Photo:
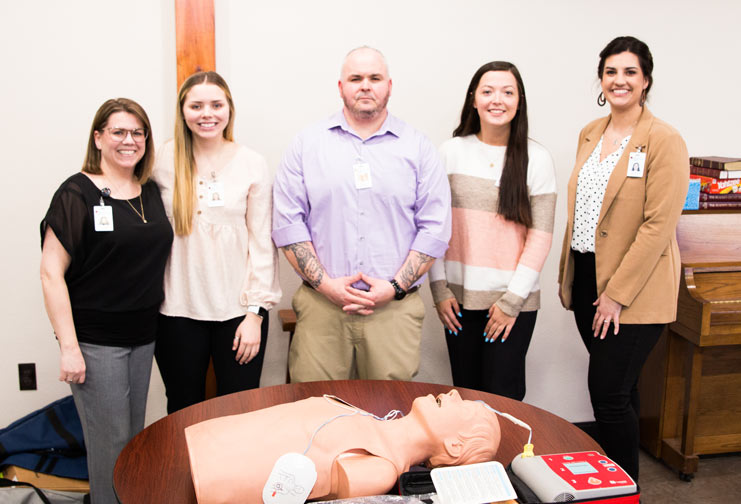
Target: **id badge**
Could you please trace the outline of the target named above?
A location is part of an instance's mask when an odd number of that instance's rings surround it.
[[[207,203],[209,207],[224,207],[223,192],[223,184],[220,182],[212,181],[207,184],[207,196],[208,200]]]
[[[627,174],[627,177],[638,178],[642,178],[644,174],[644,170],[646,155],[646,153],[642,152],[631,152],[629,158]]]
[[[98,205],[93,207],[94,209],[94,224],[96,232],[110,232],[114,230],[113,221],[113,214],[111,206],[104,206]]]
[[[355,185],[356,189],[372,188],[371,179],[370,166],[367,162],[357,161],[353,166]]]

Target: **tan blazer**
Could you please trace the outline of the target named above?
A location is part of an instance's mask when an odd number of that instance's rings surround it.
[[[689,164],[687,148],[681,136],[673,127],[655,117],[645,107],[629,142],[608,181],[595,234],[595,249],[597,288],[598,296],[603,292],[623,306],[619,322],[632,324],[653,323],[667,323],[675,320],[680,270],[680,260],[675,231],[688,190]],[[580,133],[575,166],[568,185],[568,219],[560,262],[559,279],[561,299],[565,307],[570,309],[574,270],[571,245],[578,174],[597,144],[609,121],[608,116],[589,123]],[[647,154],[642,178],[627,177],[629,155],[640,148]]]

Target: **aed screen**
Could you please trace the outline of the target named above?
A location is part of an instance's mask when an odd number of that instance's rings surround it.
[[[599,472],[594,467],[587,462],[575,462],[573,463],[564,463],[564,465],[572,474],[577,475],[595,473]]]

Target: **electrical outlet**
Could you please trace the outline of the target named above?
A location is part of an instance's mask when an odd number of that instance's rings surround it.
[[[36,390],[37,388],[36,374],[35,363],[19,363],[18,366],[19,372],[19,376],[20,390]]]

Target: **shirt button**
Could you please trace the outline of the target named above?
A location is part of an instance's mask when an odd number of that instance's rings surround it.
[[[200,215],[202,212],[201,210],[198,210],[197,213],[198,214]]]
[[[362,241],[364,240],[364,236],[360,236],[359,240]]]
[[[199,181],[199,184],[202,185],[203,185],[203,181]]]
[[[203,195],[199,195],[199,198],[202,199],[203,197]]]
[[[365,263],[362,261],[360,261],[359,264],[362,265]]]
[[[365,214],[364,210],[363,212],[362,210],[360,213],[361,216],[364,216]]]

